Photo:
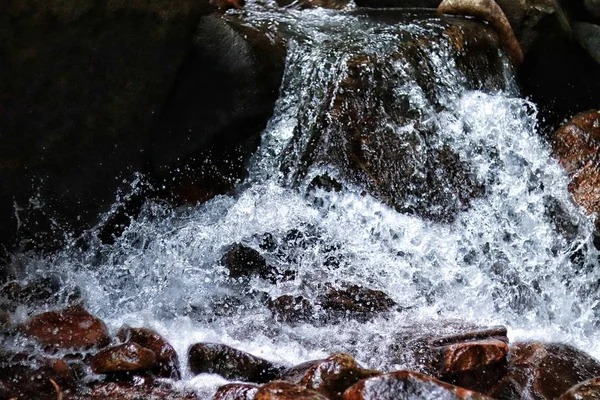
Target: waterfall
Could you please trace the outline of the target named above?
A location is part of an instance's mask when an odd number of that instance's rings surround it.
[[[337,351],[346,351],[367,367],[394,370],[404,365],[389,351],[402,327],[455,319],[486,325],[506,324],[512,338],[532,338],[569,342],[600,357],[597,324],[598,254],[591,244],[592,222],[569,200],[567,178],[537,130],[535,105],[519,96],[508,60],[498,47],[482,51],[480,42],[461,41],[461,36],[480,31],[478,40],[494,44],[489,28],[472,21],[448,22],[427,14],[407,14],[390,22],[383,13],[327,10],[281,11],[249,7],[244,13],[246,23],[289,37],[286,69],[275,111],[250,166],[250,176],[235,196],[219,196],[199,206],[174,209],[160,202],[147,202],[140,215],[113,244],[104,245],[92,236],[83,246],[73,245],[51,256],[18,255],[13,262],[23,264],[24,277],[55,276],[61,280],[65,296],[78,289],[88,309],[116,330],[123,324],[152,327],[167,338],[182,356],[191,344],[201,341],[221,342],[274,361],[295,364]],[[328,285],[356,284],[385,293],[398,304],[399,310],[364,321],[349,319],[331,323],[286,323],[275,320],[264,299],[290,294],[314,301]],[[257,276],[248,281],[231,279],[221,260],[226,247],[239,242],[260,252],[271,265],[294,271],[295,277],[275,283]],[[223,382],[222,378],[190,375],[183,357],[184,384],[209,391]],[[330,184],[314,184],[326,176]],[[348,156],[360,151],[359,162]]]

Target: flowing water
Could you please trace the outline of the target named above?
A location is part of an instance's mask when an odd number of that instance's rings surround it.
[[[263,11],[257,6],[246,11],[246,21],[274,32],[286,31],[290,38],[285,75],[274,114],[262,136],[262,144],[252,161],[250,177],[236,196],[220,196],[198,207],[174,209],[158,202],[146,204],[140,216],[113,245],[103,245],[92,236],[84,247],[70,246],[52,257],[14,256],[29,276],[58,276],[68,292],[78,287],[88,309],[115,330],[125,323],[153,328],[165,336],[181,356],[184,384],[208,395],[224,380],[208,374],[194,377],[187,372],[186,356],[189,345],[202,341],[221,342],[274,361],[295,364],[339,351],[349,352],[367,367],[392,370],[403,366],[388,352],[402,326],[456,319],[487,325],[506,324],[511,340],[529,338],[568,342],[600,357],[596,311],[597,307],[598,255],[591,245],[592,222],[570,201],[566,177],[536,128],[535,105],[520,97],[504,54],[496,53],[501,75],[474,85],[457,64],[451,38],[437,17],[407,15],[403,23],[394,23],[348,11]],[[486,190],[450,221],[441,222],[389,207],[351,182],[341,192],[308,187],[312,177],[325,172],[335,177],[336,168],[319,163],[304,168],[301,161],[310,135],[323,128],[318,119],[329,117],[334,106],[328,94],[343,90],[340,84],[348,74],[348,61],[357,54],[389,59],[391,74],[384,82],[395,94],[391,101],[403,101],[416,111],[409,120],[386,114],[376,124],[402,139],[415,134],[415,123],[434,127],[437,134],[428,140],[430,147],[446,146],[456,153]],[[365,322],[349,319],[335,324],[285,323],[275,320],[265,305],[263,292],[271,298],[286,294],[301,295],[312,301],[322,292],[324,283],[360,285],[385,292],[403,308]],[[259,251],[272,264],[296,270],[296,278],[275,284],[256,276],[248,282],[232,281],[220,261],[226,247],[238,241]],[[419,42],[427,64],[416,64],[393,51],[404,41]],[[548,208],[559,211],[570,229],[559,229]],[[434,83],[433,89],[424,87],[417,75],[427,73]],[[364,73],[376,75],[376,71],[366,68]]]

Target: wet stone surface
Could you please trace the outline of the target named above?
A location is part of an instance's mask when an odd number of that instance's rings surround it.
[[[213,400],[253,400],[256,394],[259,389],[259,386],[247,384],[234,384],[236,383],[222,386],[218,389],[216,394],[214,395]]]
[[[91,367],[94,372],[100,374],[137,371],[144,371],[152,369],[156,364],[156,356],[153,351],[143,347],[136,343],[133,342],[107,348],[94,355],[91,360]]]

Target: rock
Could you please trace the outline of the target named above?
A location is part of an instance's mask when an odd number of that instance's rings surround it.
[[[156,359],[155,365],[150,371],[154,376],[164,378],[177,379],[181,378],[179,367],[179,360],[175,349],[161,336],[157,333],[147,328],[131,328],[126,326],[121,328],[117,336],[122,342],[126,343],[131,342],[139,345],[154,352]]]
[[[500,6],[493,0],[443,0],[437,9],[439,13],[457,15],[472,16],[488,22],[497,32],[511,60],[516,67],[520,66],[523,61],[523,53],[520,45],[509,22]]]
[[[585,22],[579,22],[574,24],[573,25],[573,32],[578,42],[587,52],[596,63],[600,65],[600,26]]]
[[[136,371],[146,371],[156,367],[156,356],[154,352],[133,342],[107,348],[99,352],[92,357],[90,364],[94,373],[103,374]]]
[[[132,400],[206,400],[192,392],[176,390],[169,385],[164,383],[160,383],[150,379],[137,377],[131,382],[107,382],[97,383],[92,385],[89,392],[83,393],[78,397],[73,400],[103,400],[107,399]]]
[[[571,388],[565,393],[558,398],[558,400],[600,400],[600,378],[595,378],[583,382],[578,384]]]
[[[587,11],[595,18],[600,18],[600,1],[598,0],[583,0],[584,5]]]
[[[277,321],[289,323],[306,322],[315,318],[315,311],[313,305],[308,300],[301,296],[284,295],[279,297],[274,300],[269,299],[267,306],[271,311]]]
[[[206,343],[199,343],[192,346],[189,351],[189,363],[191,372],[195,374],[208,373],[214,373],[222,376],[227,379],[256,383],[264,383],[276,379],[281,371],[282,367],[268,361],[222,344]]]
[[[419,373],[410,371],[397,371],[366,379],[359,382],[347,390],[343,396],[343,400],[410,400],[418,398],[429,399],[443,399],[447,400],[456,399],[467,399],[478,400],[491,399],[490,397],[442,382],[435,379]]]
[[[0,398],[7,399],[37,399],[44,400],[61,398],[62,393],[73,388],[75,382],[73,374],[66,362],[62,360],[20,353],[12,353],[0,352]]]
[[[341,399],[345,390],[359,381],[380,374],[378,371],[369,370],[363,369],[350,355],[340,353],[334,354],[322,360],[310,361],[288,369],[281,373],[280,379],[292,382],[302,387],[313,390],[332,400],[336,400]]]
[[[74,306],[63,310],[43,313],[36,316],[17,328],[21,333],[36,340],[44,346],[49,346],[55,349],[62,349],[85,350],[94,347],[102,347],[108,344],[110,340],[106,326],[102,321],[88,313],[82,306]]]
[[[583,207],[589,214],[600,212],[600,166],[599,162],[600,146],[600,112],[593,110],[575,115],[571,120],[556,131],[553,135],[550,142],[554,153],[570,177],[569,191],[571,192],[576,203]]]
[[[342,9],[348,6],[350,0],[277,0],[277,4],[281,7],[291,8],[296,9],[310,9],[314,8],[337,9]]]
[[[433,324],[405,328],[396,336],[397,344],[390,350],[398,356],[393,362],[405,365],[413,365],[421,372],[446,382],[485,394],[489,393],[504,376],[506,372],[506,358],[508,350],[508,341],[506,327],[480,327],[470,324],[448,321],[442,324]]]
[[[392,310],[398,304],[381,291],[368,289],[357,285],[353,285],[337,289],[331,286],[326,294],[319,296],[318,303],[326,313],[326,318],[335,320],[344,319],[355,319],[363,321],[370,319],[378,314]]]
[[[240,9],[244,6],[245,2],[246,1],[240,0],[210,0],[210,4],[224,11],[228,10],[229,9]]]
[[[247,279],[256,275],[273,283],[282,280],[293,278],[293,273],[289,271],[282,271],[268,264],[264,257],[257,251],[242,244],[236,243],[227,248],[225,255],[221,258],[221,263],[228,269],[230,277],[236,279],[242,278]]]
[[[355,2],[358,7],[381,8],[429,8],[436,9],[442,0],[357,0]]]
[[[572,387],[580,382],[600,376],[600,363],[586,354],[570,346],[562,344],[547,344],[535,342],[524,342],[511,345],[508,357],[508,370],[506,375],[490,394],[493,398],[502,399],[511,399],[515,396],[524,399],[556,399]]]
[[[262,386],[257,392],[253,400],[327,400],[327,398],[319,393],[291,383],[282,381],[274,381]]]
[[[247,384],[237,384],[228,384],[220,387],[217,391],[212,400],[251,400],[255,399],[255,396],[259,389],[259,386]]]

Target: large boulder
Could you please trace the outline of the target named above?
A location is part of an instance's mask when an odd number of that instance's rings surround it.
[[[279,44],[276,51],[272,40],[230,17],[203,16],[211,11],[207,0],[107,1],[33,0],[25,2],[10,0],[3,4],[0,24],[0,194],[1,249],[5,244],[33,238],[32,244],[50,248],[62,239],[64,232],[79,232],[98,223],[100,213],[109,211],[118,190],[131,191],[129,184],[136,172],[142,172],[160,189],[167,182],[175,182],[166,190],[185,200],[201,201],[217,193],[228,191],[244,172],[243,162],[256,144],[257,135],[270,116],[283,68],[285,48]],[[190,165],[185,179],[174,179],[171,170]],[[206,158],[221,160],[223,164],[212,168],[206,167]],[[224,165],[229,157],[233,165]]]

